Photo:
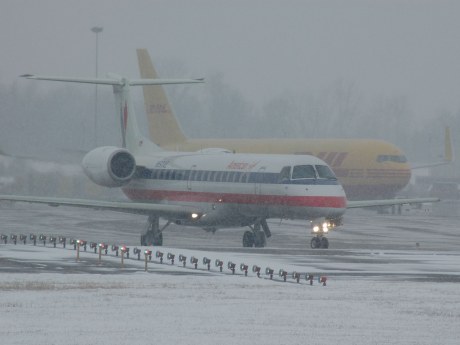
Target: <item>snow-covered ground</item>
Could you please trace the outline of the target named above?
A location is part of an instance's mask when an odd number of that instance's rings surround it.
[[[121,258],[111,252],[99,262],[97,253],[80,251],[80,260],[76,262],[76,251],[68,244],[66,249],[40,244],[0,244],[0,344],[136,344],[140,343],[201,344],[458,344],[460,336],[460,250],[456,246],[455,229],[449,230],[440,218],[403,218],[395,216],[376,217],[372,224],[363,224],[364,217],[357,215],[348,219],[353,228],[330,236],[339,249],[326,251],[300,250],[295,244],[291,250],[283,241],[299,241],[296,234],[301,232],[297,224],[284,224],[285,234],[291,234],[291,238],[273,237],[270,249],[249,251],[233,250],[233,241],[223,235],[224,241],[187,248],[178,238],[179,245],[161,248],[165,256],[170,252],[176,254],[174,266],[165,258],[163,265],[154,257],[144,272],[144,260],[137,261],[132,252],[121,269]],[[61,228],[76,226],[74,211],[57,211],[54,217],[47,208],[35,208],[35,217],[43,211],[41,230],[48,221],[51,233],[59,233],[57,218]],[[21,230],[28,234],[36,222],[29,222],[30,213],[14,222],[13,208],[0,213],[1,232],[9,234]],[[393,229],[399,229],[408,240],[414,231],[413,224],[421,230],[420,245],[415,247],[415,238],[405,249],[403,243],[391,247]],[[304,278],[298,283],[288,275],[286,283],[277,275],[280,269],[314,274],[315,280],[312,287]],[[239,269],[240,263],[275,269],[275,278],[271,281],[263,271],[260,279],[250,270],[247,277]],[[99,212],[86,214],[85,224],[101,217],[115,224],[123,215]],[[375,242],[381,241],[388,244],[369,246],[366,233],[371,230]],[[216,258],[225,262],[222,274],[214,265]],[[209,272],[202,262],[204,255],[213,261]],[[200,259],[196,271],[189,262],[192,255]],[[237,264],[235,275],[227,268],[228,260]],[[327,276],[327,286],[322,286],[316,279],[320,276]],[[186,268],[178,261],[179,253],[187,257]],[[91,233],[81,230],[78,235],[91,237]],[[436,249],[444,240],[447,250]],[[22,215],[19,207],[15,215]],[[352,234],[357,245],[353,246]],[[173,230],[173,236],[181,236]]]

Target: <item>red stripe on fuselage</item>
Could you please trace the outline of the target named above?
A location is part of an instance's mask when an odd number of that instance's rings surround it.
[[[122,190],[131,200],[144,202],[153,201],[195,202],[221,203],[238,204],[252,204],[299,207],[337,208],[341,209],[346,208],[346,198],[339,196],[289,196],[267,195],[223,193],[196,192],[184,191],[149,190],[139,189],[130,189],[126,188]]]

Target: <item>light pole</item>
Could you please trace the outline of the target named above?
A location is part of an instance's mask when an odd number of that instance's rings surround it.
[[[98,113],[98,86],[96,83],[95,88],[95,105],[94,126],[94,145],[97,146],[97,128],[98,123],[97,119]],[[96,80],[98,77],[98,47],[99,33],[103,32],[103,27],[96,27],[96,26],[91,28],[91,30],[96,36],[96,57],[95,70],[95,74]]]

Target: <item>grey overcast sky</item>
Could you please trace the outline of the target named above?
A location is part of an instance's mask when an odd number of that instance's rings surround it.
[[[147,48],[154,59],[161,60],[172,58],[183,62],[189,76],[205,77],[211,73],[221,72],[225,82],[240,90],[244,96],[260,105],[269,98],[285,92],[301,93],[305,90],[321,89],[339,80],[353,83],[365,98],[406,95],[412,110],[425,119],[443,108],[454,112],[460,108],[460,0],[434,0],[316,0],[248,0],[244,1],[200,0],[90,0],[0,0],[0,83],[9,84],[17,81],[17,76],[23,73],[33,73],[76,76],[93,76],[95,72],[95,34],[89,30],[94,26],[102,26],[104,30],[99,41],[99,73],[115,72],[138,77],[135,48]]]

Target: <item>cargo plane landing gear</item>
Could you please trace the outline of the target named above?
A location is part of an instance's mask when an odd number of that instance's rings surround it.
[[[141,236],[141,246],[151,246],[149,245],[157,246],[163,246],[163,236],[162,232],[170,225],[171,221],[168,221],[161,229],[159,223],[159,217],[150,215],[148,219],[146,232]]]
[[[265,219],[262,219],[255,222],[253,226],[249,226],[252,231],[246,231],[243,236],[243,247],[252,247],[261,248],[265,247],[266,243],[266,238],[271,237],[271,233],[267,223]]]

